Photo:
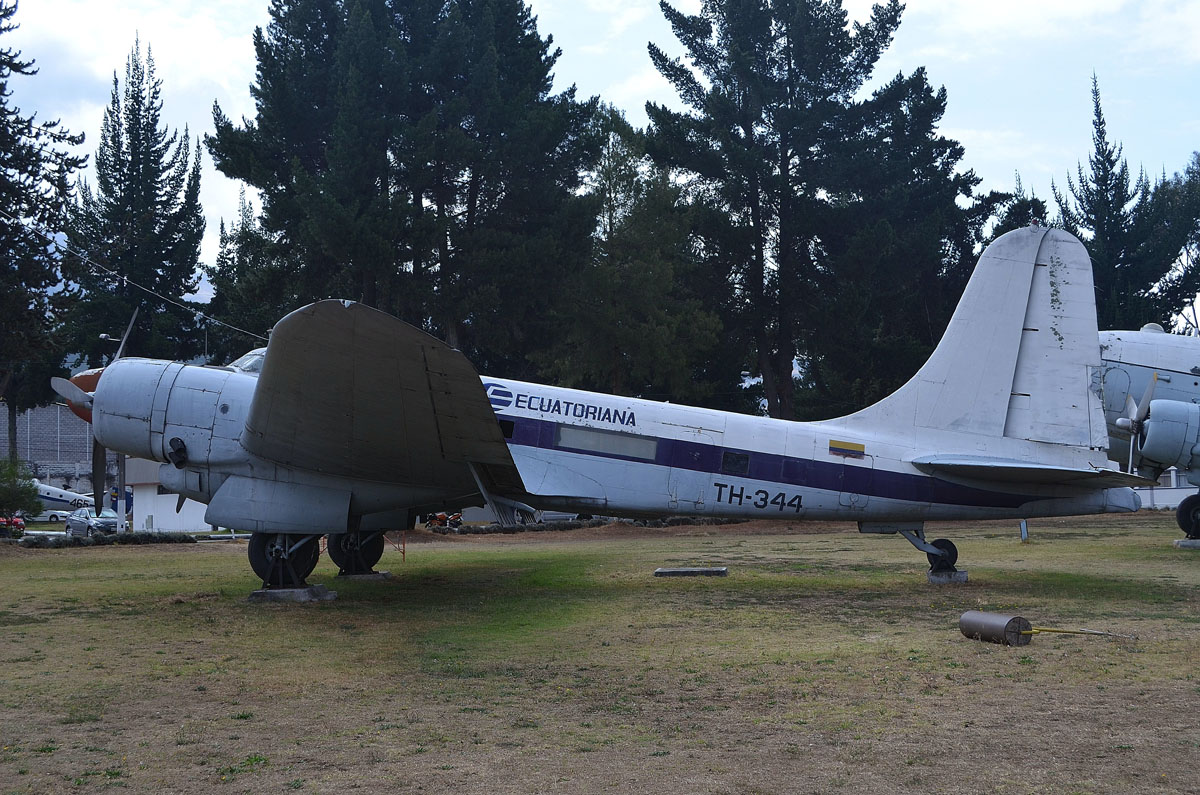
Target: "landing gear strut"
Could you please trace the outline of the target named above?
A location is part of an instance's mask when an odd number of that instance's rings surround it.
[[[262,579],[264,589],[302,588],[306,586],[306,578],[314,570],[320,555],[319,536],[311,535],[307,536],[278,533],[252,533],[248,546],[249,561],[256,575]]]
[[[1184,499],[1177,508],[1176,516],[1178,524],[1188,539],[1200,539],[1200,494],[1193,494]]]
[[[957,547],[947,539],[936,539],[931,542],[926,541],[922,522],[859,522],[858,526],[861,533],[890,534],[899,533],[915,547],[926,554],[930,564],[930,573],[936,575],[950,575],[958,572],[955,565],[958,558]],[[965,581],[965,572],[960,578],[953,581]]]
[[[370,574],[382,556],[385,544],[385,540],[382,532],[363,533],[356,532],[335,533],[328,536],[327,551],[331,560],[339,567],[339,576],[344,575]]]
[[[949,573],[957,571],[955,564],[958,558],[958,552],[956,546],[948,539],[936,539],[931,542],[925,540],[923,528],[919,529],[902,528],[898,530],[913,546],[926,553],[931,573]]]

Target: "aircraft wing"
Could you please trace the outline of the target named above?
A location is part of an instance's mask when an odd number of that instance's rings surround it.
[[[910,462],[919,469],[929,474],[955,476],[960,478],[1029,484],[1074,486],[1099,489],[1117,487],[1152,486],[1158,484],[1155,480],[1114,470],[1064,467],[1018,460],[965,455],[934,455],[914,459]]]
[[[350,301],[324,300],[286,315],[273,329],[241,442],[250,453],[277,463],[326,474],[370,481],[451,487],[460,483],[468,494],[478,491],[466,463],[477,464],[499,491],[520,490],[521,481],[477,371],[460,351],[386,313]]]

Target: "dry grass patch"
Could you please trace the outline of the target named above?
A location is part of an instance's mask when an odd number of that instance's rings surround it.
[[[1196,720],[1200,556],[1171,548],[1176,532],[1167,516],[1032,522],[1033,544],[1022,545],[1008,522],[948,526],[935,533],[955,538],[972,581],[965,587],[935,588],[925,585],[923,559],[899,539],[867,537],[827,524],[803,535],[745,526],[632,532],[625,528],[512,537],[455,539],[410,545],[407,564],[389,549],[381,566],[397,574],[391,582],[338,582],[324,559],[313,577],[340,592],[336,603],[250,606],[244,598],[254,586],[241,545],[0,551],[0,788],[0,793],[109,789],[193,792],[345,791],[572,792],[633,791],[744,792],[913,791],[1064,792],[1195,791],[1200,785],[1193,763],[1200,741]],[[1138,634],[1136,641],[1042,635],[1016,650],[966,640],[956,622],[967,608],[1021,613],[1037,624],[1092,627]],[[655,566],[729,565],[728,578],[655,579]]]

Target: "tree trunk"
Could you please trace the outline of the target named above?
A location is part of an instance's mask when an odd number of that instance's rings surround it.
[[[17,411],[15,403],[8,401],[6,403],[7,408],[9,455],[10,462],[14,464],[18,463],[17,442]]]

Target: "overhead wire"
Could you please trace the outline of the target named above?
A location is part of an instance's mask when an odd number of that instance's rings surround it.
[[[0,209],[0,217],[39,234],[57,248],[74,256],[90,267],[107,275],[125,285],[131,286],[164,302],[188,312],[205,321],[266,342],[268,337],[238,327],[215,318],[136,282],[118,271],[100,264],[92,259],[86,254],[75,249],[68,243],[38,225],[12,215],[4,209]]]

